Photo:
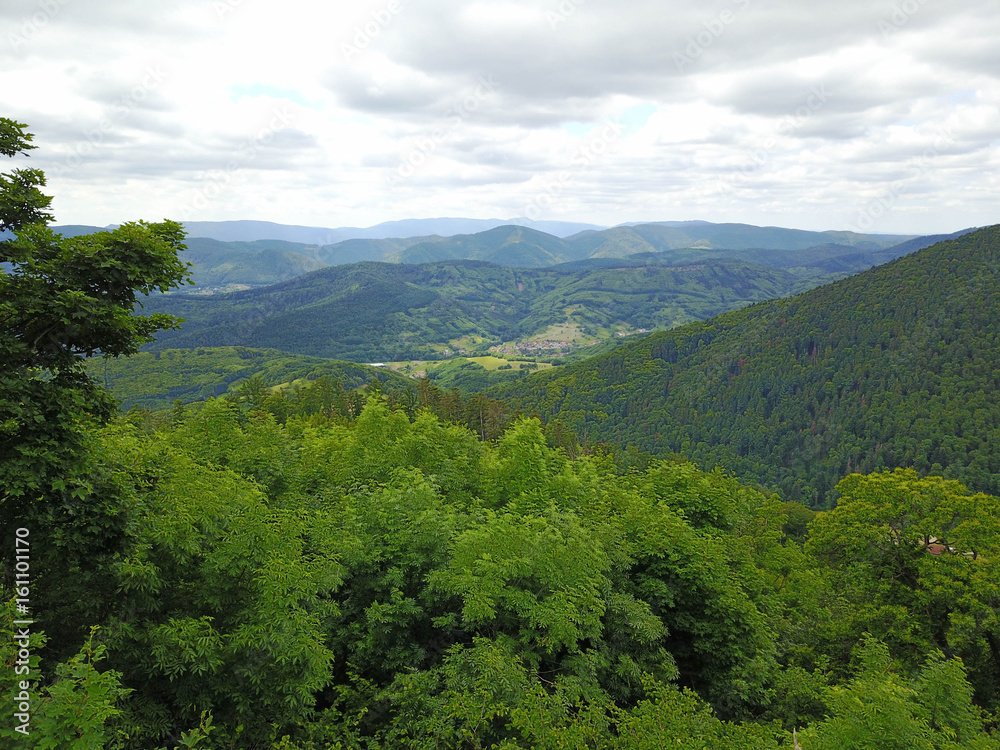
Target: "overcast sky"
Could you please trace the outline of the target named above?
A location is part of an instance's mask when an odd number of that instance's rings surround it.
[[[0,10],[0,114],[28,123],[39,147],[25,163],[47,170],[58,223],[105,224],[140,218],[190,220],[254,219],[319,226],[366,226],[386,220],[448,216],[577,220],[609,225],[628,221],[702,219],[805,228],[929,234],[1000,222],[1000,0],[351,0],[323,0],[2,0]]]

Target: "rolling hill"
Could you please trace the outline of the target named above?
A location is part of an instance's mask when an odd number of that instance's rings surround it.
[[[402,391],[413,387],[413,381],[387,369],[291,354],[283,351],[254,349],[243,347],[220,347],[144,352],[122,359],[94,358],[87,363],[90,374],[104,384],[126,409],[137,407],[153,409],[167,409],[177,400],[188,403],[222,395],[245,380],[256,376],[268,387],[297,381],[312,381],[324,375],[338,380],[347,388],[357,388],[376,379],[387,386]]]
[[[766,302],[626,344],[604,355],[499,387],[490,393],[547,420],[557,420],[586,439],[636,447],[657,454],[676,452],[708,466],[722,465],[743,478],[781,489],[784,497],[823,507],[832,501],[832,487],[844,474],[904,466],[954,477],[981,491],[1000,493],[1000,227],[990,227],[935,245],[865,272],[791,298]]]
[[[425,263],[446,260],[480,260],[506,266],[526,268],[544,267],[557,264],[566,259],[566,243],[555,236],[527,228],[515,226],[504,226],[471,235],[460,235],[448,238],[439,238],[413,245],[392,259],[398,263]]]
[[[225,295],[166,295],[147,298],[144,312],[167,312],[187,319],[181,330],[163,332],[151,349],[234,345],[278,349],[315,356],[363,361],[437,360],[459,353],[484,353],[492,346],[508,345],[507,354],[546,353],[551,357],[577,346],[697,320],[758,301],[788,294],[802,281],[787,272],[730,260],[678,266],[651,264],[585,270],[513,269],[478,261],[459,261],[417,265],[363,263],[327,268],[273,286]]]
[[[192,280],[199,289],[210,291],[275,284],[327,266],[323,261],[299,251],[305,248],[298,244],[277,240],[261,240],[250,242],[225,242],[204,238],[188,238],[186,242],[187,248],[183,256],[185,261],[193,265]]]

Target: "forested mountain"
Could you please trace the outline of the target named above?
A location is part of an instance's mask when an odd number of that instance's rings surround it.
[[[588,437],[659,453],[677,452],[706,466],[723,465],[742,477],[780,488],[786,498],[828,506],[833,486],[845,473],[903,466],[955,477],[982,491],[1000,493],[1000,333],[1000,229],[992,227],[934,246],[863,273],[788,299],[771,301],[626,344],[598,358],[554,370],[500,388],[493,394]]]
[[[225,243],[205,238],[193,238],[186,241],[187,248],[183,258],[193,266],[191,279],[196,287],[203,289],[238,287],[253,287],[274,284],[325,267],[326,263],[314,257],[302,253],[303,247],[297,244],[276,240]]]
[[[394,260],[403,263],[421,263],[448,260],[470,259],[486,261],[501,265],[522,268],[544,267],[554,265],[566,259],[566,244],[554,236],[523,227],[503,226],[482,233],[443,238],[417,244],[400,253]]]
[[[875,249],[832,243],[813,246],[803,250],[792,250],[757,248],[734,250],[726,248],[687,247],[657,251],[647,251],[619,258],[592,256],[585,260],[560,264],[558,268],[575,270],[656,264],[671,265],[699,263],[708,260],[737,260],[788,271],[806,281],[818,277],[844,276],[860,272],[948,239],[954,239],[975,230],[967,229],[951,234],[920,237],[896,245]]]
[[[594,270],[510,269],[474,260],[417,265],[363,263],[324,269],[275,286],[226,295],[151,297],[143,303],[147,312],[170,312],[186,319],[182,329],[162,333],[152,349],[234,345],[278,349],[303,354],[365,362],[446,358],[458,352],[483,352],[491,346],[508,343],[530,350],[559,354],[574,345],[616,338],[616,334],[670,327],[762,300],[789,294],[802,282],[788,272],[732,261],[714,261],[677,267],[654,264]]]
[[[385,239],[435,235],[446,236],[484,232],[500,226],[517,225],[563,237],[585,231],[603,229],[597,225],[579,222],[537,221],[525,218],[508,219],[432,218],[389,221],[368,227],[338,227],[334,228],[291,225],[255,220],[215,221],[191,221],[182,223],[189,237],[210,239],[222,242],[250,242],[276,240],[310,246],[330,245],[352,239]],[[57,232],[67,237],[113,229],[114,226],[103,227],[66,224],[51,227]]]
[[[53,226],[52,230],[65,237],[71,237],[91,234],[105,230],[105,228],[89,225],[67,225]]]

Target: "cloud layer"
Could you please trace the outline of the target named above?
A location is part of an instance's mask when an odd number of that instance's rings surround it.
[[[401,218],[451,215],[579,220],[607,224],[638,220],[700,219],[825,229],[901,232],[940,232],[997,222],[1000,163],[1000,0],[669,0],[473,0],[366,0],[350,4],[298,0],[279,6],[259,0],[177,0],[143,4],[135,0],[5,0],[0,12],[0,114],[28,123],[39,145],[30,162],[49,174],[58,222],[102,224],[137,218],[194,220],[255,219],[320,226],[363,225]]]

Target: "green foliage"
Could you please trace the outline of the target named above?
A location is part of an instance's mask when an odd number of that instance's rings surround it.
[[[117,703],[127,748],[207,739],[218,746],[261,747],[286,734],[289,742],[382,745],[487,745],[532,736],[523,713],[532,703],[558,710],[551,696],[579,707],[591,723],[574,727],[573,712],[563,717],[563,736],[611,736],[610,702],[631,705],[643,695],[645,675],[686,681],[728,717],[767,704],[766,685],[778,668],[765,615],[774,609],[761,598],[769,580],[752,555],[780,537],[780,520],[760,526],[774,504],[720,475],[707,478],[688,466],[655,466],[648,477],[617,479],[607,459],[569,458],[549,446],[537,420],[520,420],[493,446],[423,410],[411,417],[373,396],[356,419],[293,417],[283,423],[218,400],[151,435],[128,422],[104,430],[99,437],[101,461],[126,517],[124,551],[110,567],[115,594],[103,619],[109,664],[132,693]],[[705,508],[726,508],[692,528],[684,518],[693,497]],[[212,733],[198,729],[204,712],[212,713]],[[658,481],[659,495],[647,495],[643,483]]]
[[[450,566],[431,578],[432,586],[462,599],[462,624],[468,629],[487,634],[510,633],[532,653],[579,652],[581,641],[599,636],[605,608],[600,592],[608,585],[602,573],[608,563],[595,541],[569,516],[531,517],[486,513],[481,527],[467,530],[454,541]]]
[[[537,419],[517,419],[496,442],[482,442],[468,429],[443,422],[429,411],[392,408],[389,396],[372,393],[356,417],[319,413],[278,419],[248,404],[262,395],[248,387],[244,402],[217,400],[155,426],[134,416],[100,430],[93,439],[91,493],[118,507],[120,540],[84,597],[105,598],[70,614],[102,625],[91,661],[67,653],[51,671],[68,676],[39,692],[59,701],[86,688],[93,701],[50,712],[65,737],[74,721],[110,747],[320,748],[453,747],[671,747],[779,748],[796,729],[805,747],[873,746],[885,732],[914,747],[996,747],[977,704],[991,706],[989,637],[995,626],[993,498],[969,493],[955,482],[900,472],[845,479],[841,508],[816,516],[805,550],[788,538],[785,505],[721,472],[706,474],[684,462],[656,462],[619,476],[611,456],[583,454],[572,460],[550,444]],[[887,625],[888,646],[864,640],[852,673],[851,651],[861,634]],[[932,533],[956,549],[947,554],[929,555],[919,536]],[[939,655],[947,650],[969,656],[963,663]],[[948,642],[939,648],[935,628],[944,627]]]
[[[911,664],[938,649],[964,658],[980,703],[995,710],[1000,704],[997,686],[1000,682],[1000,591],[996,582],[1000,535],[1000,501],[995,497],[971,493],[958,481],[919,476],[910,469],[865,476],[852,474],[837,485],[841,498],[836,509],[820,514],[810,526],[809,551],[839,571],[834,584],[852,606],[842,622],[844,638],[856,639],[867,631],[886,642],[896,656]]]
[[[117,230],[70,238],[57,237],[48,227],[50,198],[41,192],[46,177],[38,170],[17,169],[0,177],[0,230],[7,230],[0,247],[0,529],[26,528],[31,532],[33,566],[32,606],[49,614],[47,655],[61,661],[79,650],[89,626],[106,614],[109,559],[121,552],[124,510],[109,478],[94,461],[95,454],[88,430],[114,415],[114,401],[85,373],[84,359],[98,352],[111,357],[133,354],[159,330],[178,324],[174,318],[165,314],[135,315],[138,300],[153,292],[164,292],[182,283],[187,270],[176,254],[183,249],[183,230],[175,221],[126,223]],[[0,153],[13,158],[32,146],[24,125],[0,117]],[[12,583],[12,546],[5,543],[0,551],[0,578],[5,585]]]
[[[82,359],[99,351],[112,357],[133,353],[158,330],[176,325],[176,319],[159,313],[146,317],[132,315],[139,295],[168,290],[181,282],[187,271],[175,254],[183,247],[181,226],[173,222],[125,224],[116,231],[68,239],[57,237],[45,224],[52,218],[47,209],[52,200],[40,192],[46,181],[41,171],[20,169],[0,178],[0,230],[10,230],[15,235],[0,243],[0,321],[0,480],[7,498],[4,517],[10,519],[10,499],[43,492],[69,473],[80,452],[78,424],[92,413],[106,417],[111,413],[109,401],[83,372]],[[12,157],[32,146],[24,125],[0,117],[0,153]]]
[[[151,477],[152,485],[138,496],[129,531],[129,552],[115,566],[120,599],[105,630],[111,663],[126,674],[125,683],[135,691],[125,703],[129,718],[144,730],[132,735],[130,746],[142,747],[198,726],[200,712],[210,710],[224,737],[240,726],[241,743],[252,745],[270,734],[270,724],[289,725],[306,717],[329,674],[331,659],[319,622],[335,608],[320,597],[339,586],[342,573],[338,560],[341,540],[331,519],[323,512],[271,507],[252,483],[214,464],[219,452],[191,457],[159,439],[149,439],[124,426],[105,434],[133,475]],[[234,431],[223,414],[205,414],[206,431]]]
[[[831,717],[801,733],[802,746],[819,750],[955,750],[959,748],[1000,749],[1000,741],[983,733],[981,718],[970,702],[971,692],[961,661],[946,658],[939,652],[931,654],[926,665],[913,681],[907,681],[894,672],[887,647],[869,637],[859,647],[857,674],[849,684],[830,688]]]
[[[47,639],[44,634],[31,628],[30,649],[33,656],[26,662],[17,655],[24,643],[13,640],[22,627],[13,623],[19,619],[12,602],[5,602],[0,633],[0,690],[8,703],[0,727],[0,738],[6,747],[29,748],[36,750],[91,750],[111,742],[118,734],[113,727],[114,720],[120,715],[120,703],[131,691],[121,686],[121,673],[114,671],[98,671],[96,665],[105,659],[106,646],[93,644],[94,632],[78,653],[56,667],[54,680],[47,682],[42,679],[37,652]],[[27,717],[16,716],[24,702],[28,705]],[[26,666],[30,671],[18,673]]]
[[[14,169],[10,174],[0,174],[0,232],[16,231],[34,224],[45,224],[53,218],[50,212],[51,197],[46,196],[37,188],[45,186],[45,175],[37,169]],[[11,158],[37,148],[32,142],[34,135],[26,131],[27,125],[7,118],[0,118],[0,155]]]
[[[643,700],[629,713],[619,711],[618,738],[613,747],[649,750],[674,746],[694,750],[768,750],[779,747],[777,737],[784,737],[784,732],[768,727],[724,723],[714,716],[709,708],[692,693],[678,690],[661,685],[651,685],[651,699]]]

